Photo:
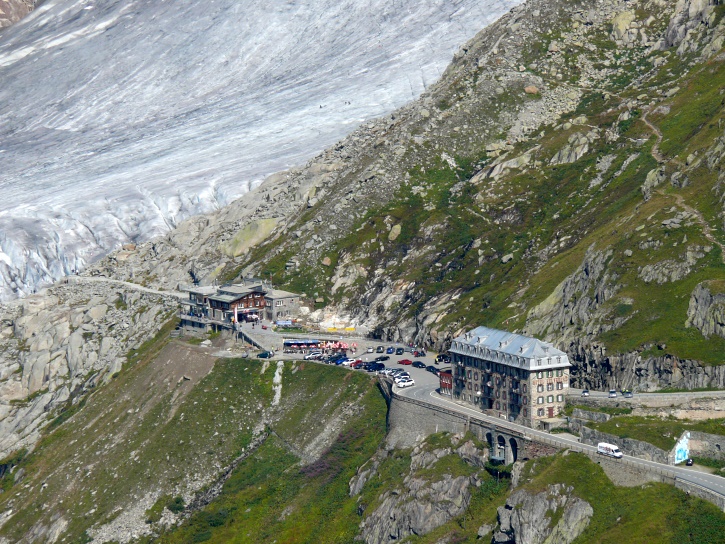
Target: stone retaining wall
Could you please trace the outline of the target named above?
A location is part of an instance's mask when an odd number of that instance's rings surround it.
[[[725,436],[705,433],[694,431],[690,431],[690,436],[689,447],[691,456],[705,457],[725,461]]]
[[[622,438],[584,426],[580,429],[582,443],[595,446],[600,442],[605,442],[617,445],[623,453],[643,459],[666,464],[672,464],[669,453],[646,442],[628,438]]]

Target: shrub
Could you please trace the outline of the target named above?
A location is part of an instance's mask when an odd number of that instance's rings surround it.
[[[183,511],[185,507],[185,502],[181,496],[177,496],[172,499],[166,506],[168,510],[175,514],[177,514]]]

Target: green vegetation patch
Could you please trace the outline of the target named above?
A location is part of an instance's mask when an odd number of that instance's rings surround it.
[[[372,381],[365,379],[358,382],[360,401],[359,411],[350,419],[331,447],[312,463],[304,465],[290,447],[290,440],[294,440],[294,435],[271,435],[261,447],[239,465],[225,485],[221,495],[202,511],[196,513],[180,528],[162,536],[158,541],[167,543],[204,541],[217,542],[298,542],[343,543],[352,542],[357,532],[359,521],[356,498],[349,497],[349,482],[359,467],[373,455],[384,438],[386,406],[384,400]],[[301,403],[296,410],[314,412],[313,407]],[[311,364],[323,373],[330,369]],[[326,387],[330,389],[332,382],[328,379]]]
[[[601,423],[591,423],[587,425],[591,428],[623,438],[630,438],[647,442],[666,451],[673,448],[684,431],[696,431],[725,436],[725,419],[714,419],[694,422],[685,420],[667,419],[662,419],[655,417],[631,416],[613,417],[609,421]]]
[[[561,484],[574,487],[573,493],[589,503],[593,507],[594,514],[588,527],[573,543],[577,544],[626,542],[631,543],[720,543],[725,530],[725,514],[712,504],[688,495],[672,486],[661,484],[648,484],[641,487],[618,487],[613,484],[598,465],[584,455],[575,453],[530,461],[527,465],[523,487],[534,493],[539,493],[547,489],[548,485]]]

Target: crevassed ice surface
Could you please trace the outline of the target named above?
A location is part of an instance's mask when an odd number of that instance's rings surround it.
[[[139,241],[163,233],[188,216],[211,211],[243,195],[270,173],[301,163],[350,132],[364,120],[387,113],[414,98],[441,75],[458,47],[520,0],[116,0],[49,0],[23,21],[0,34],[0,300],[29,293],[129,241]]]

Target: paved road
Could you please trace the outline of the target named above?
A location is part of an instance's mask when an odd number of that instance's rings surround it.
[[[104,283],[118,285],[129,289],[162,296],[174,297],[183,300],[188,299],[189,293],[177,291],[162,291],[149,288],[130,282],[97,276],[75,276],[71,275],[66,277],[61,280],[62,283]]]
[[[660,393],[634,393],[633,398],[624,398],[619,390],[617,393],[617,397],[610,399],[614,402],[626,402],[631,403],[646,402],[646,399],[654,398],[659,399],[666,399],[670,398],[680,400],[694,398],[702,398],[725,397],[725,390],[716,390],[712,391],[692,391]],[[590,397],[598,399],[606,399],[610,397],[608,391],[600,391],[590,390]],[[570,388],[566,396],[570,396],[580,397],[583,389]]]
[[[578,449],[596,453],[596,447],[580,443],[574,439],[563,436],[536,430],[483,414],[480,410],[467,407],[454,402],[442,396],[437,393],[438,382],[432,383],[428,377],[415,375],[416,386],[405,389],[394,388],[397,394],[441,407],[494,424],[500,427],[517,431],[535,439],[540,439],[545,442],[553,443],[560,447]],[[645,466],[672,473],[679,479],[696,484],[725,496],[725,478],[718,476],[701,472],[689,467],[675,467],[624,455],[624,458],[636,465]]]

